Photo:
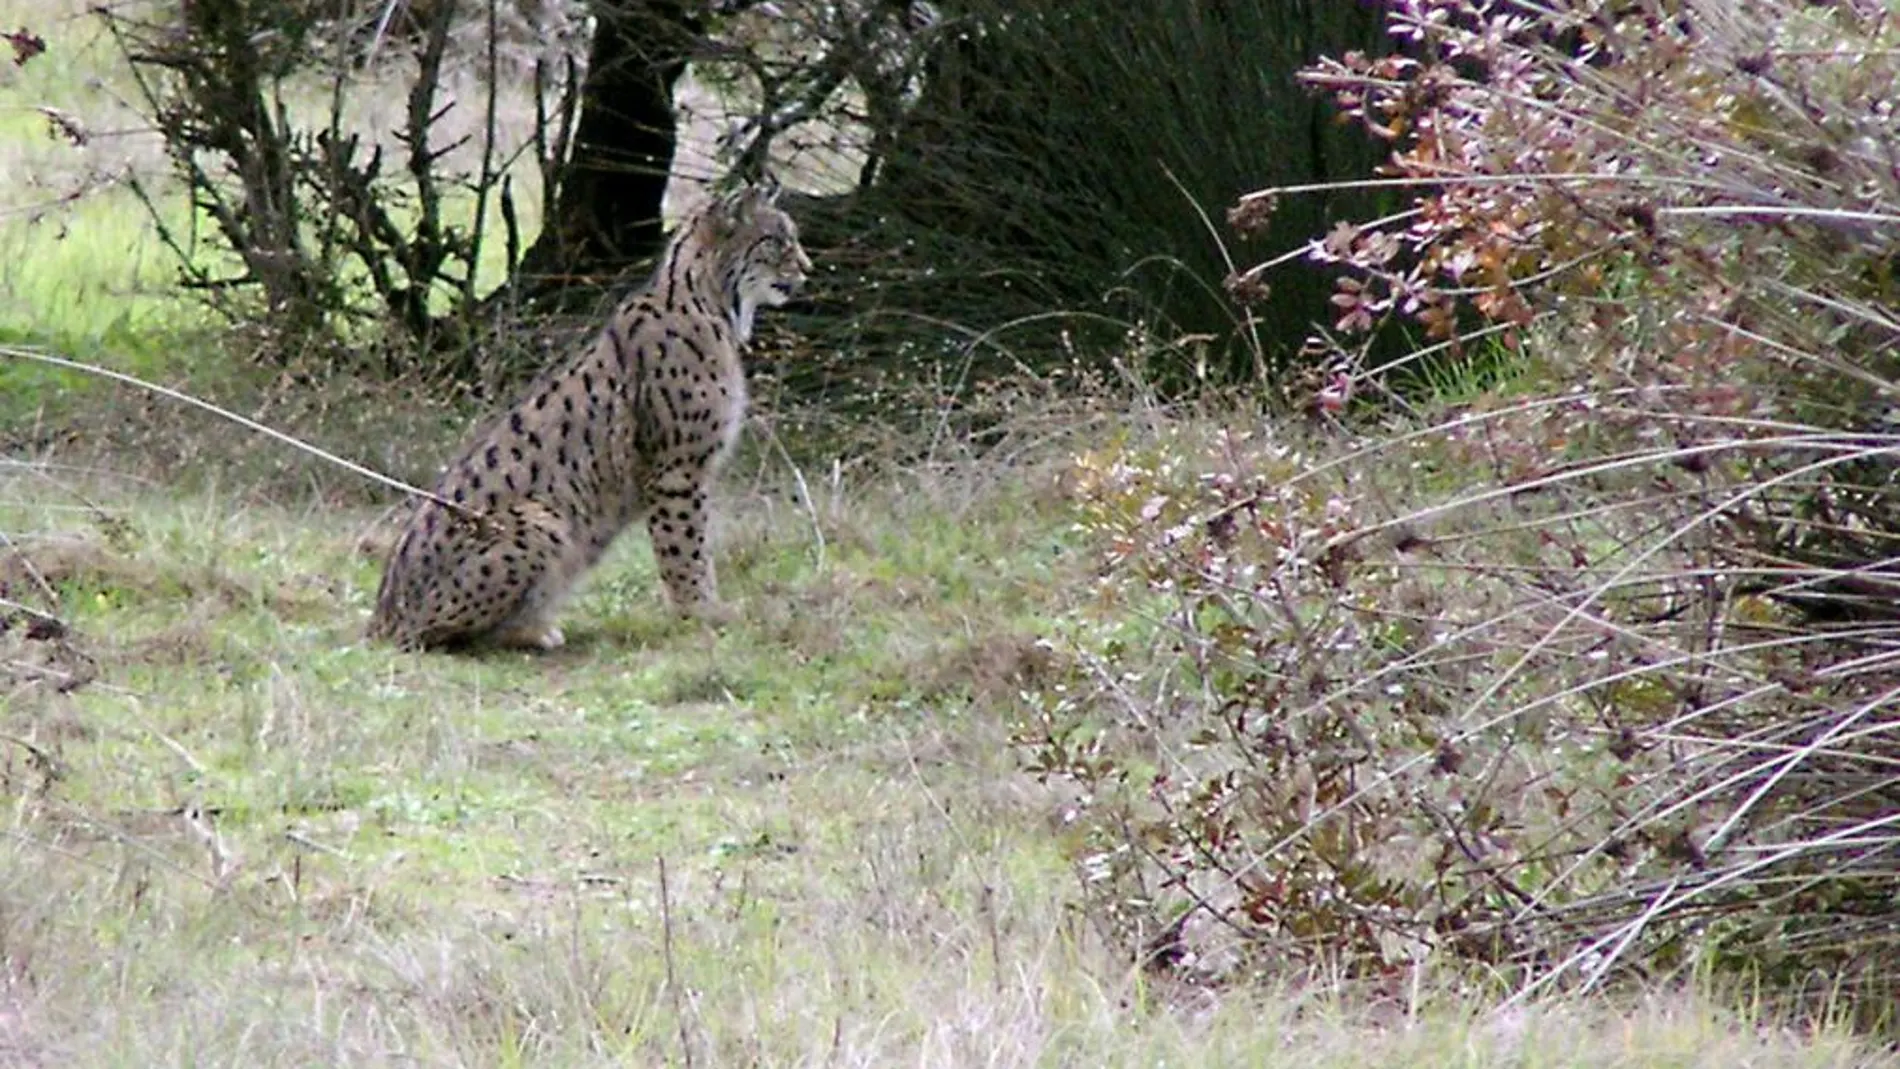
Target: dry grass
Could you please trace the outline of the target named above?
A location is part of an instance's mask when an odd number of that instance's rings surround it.
[[[66,693],[16,674],[0,700],[0,787],[11,804],[0,872],[0,1037],[9,1064],[890,1065],[1862,1065],[1872,1057],[1839,1037],[1765,1028],[1694,997],[1544,1006],[1503,1020],[1483,1017],[1427,978],[1402,998],[1362,999],[1343,989],[1227,994],[1165,984],[1128,969],[1072,910],[1059,800],[1017,769],[1007,744],[1016,688],[1048,668],[1032,637],[1082,583],[1067,516],[1047,504],[1061,449],[1005,474],[965,465],[820,482],[809,505],[743,488],[784,486],[784,468],[749,460],[738,467],[722,552],[725,582],[747,620],[716,634],[670,621],[657,601],[644,545],[622,546],[575,607],[574,647],[555,656],[472,659],[396,654],[358,641],[376,570],[355,545],[374,512],[286,494],[275,502],[205,491],[169,496],[141,482],[10,467],[0,487],[0,526],[58,595],[55,609],[99,670],[96,681]]]

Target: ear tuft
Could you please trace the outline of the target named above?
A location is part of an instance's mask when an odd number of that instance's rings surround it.
[[[756,183],[743,184],[722,195],[719,200],[719,215],[730,224],[737,225],[751,221],[761,207],[769,207],[775,203],[781,191],[780,183],[768,174],[764,179]]]

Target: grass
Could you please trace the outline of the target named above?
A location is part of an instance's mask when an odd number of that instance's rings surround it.
[[[0,212],[0,342],[46,346],[68,355],[162,377],[183,370],[179,337],[210,324],[202,308],[178,297],[176,266],[129,183],[163,174],[162,148],[125,101],[131,90],[116,65],[114,46],[82,4],[0,0],[0,27],[28,29],[47,40],[48,51],[21,66],[6,62],[0,72]],[[0,439],[39,418],[69,414],[100,391],[79,375],[0,360]],[[60,136],[41,109],[52,108],[87,132],[83,144]]]
[[[492,969],[548,972],[499,1006],[463,1005],[446,1022],[468,1034],[432,1038],[472,1060],[516,1025],[546,1029],[535,1003],[577,1013],[594,998],[616,1049],[662,1053],[679,1041],[675,1030],[647,1031],[655,976],[604,962],[655,960],[657,864],[668,863],[683,984],[762,998],[745,973],[776,984],[842,949],[795,936],[858,914],[941,917],[1011,869],[1060,873],[1051,849],[1017,850],[1035,829],[1026,818],[966,831],[975,857],[917,848],[943,830],[917,777],[943,766],[987,770],[955,799],[974,821],[1006,804],[1010,791],[988,800],[1003,758],[993,713],[977,718],[971,679],[953,672],[972,657],[1011,656],[996,634],[977,634],[963,601],[946,608],[910,594],[840,533],[824,575],[809,575],[756,624],[713,637],[669,621],[650,601],[652,571],[639,552],[620,553],[578,607],[575,648],[556,657],[477,660],[392,655],[357,641],[375,570],[353,547],[372,514],[315,515],[209,495],[177,502],[91,491],[105,512],[58,510],[74,502],[32,473],[8,480],[5,528],[43,568],[92,656],[112,665],[109,683],[8,710],[9,731],[55,757],[64,773],[47,791],[20,794],[10,871],[41,874],[7,896],[44,893],[50,869],[72,862],[63,908],[37,948],[8,938],[17,978],[41,991],[105,997],[97,956],[58,947],[62,936],[126,954],[111,983],[150,995],[117,1054],[106,1028],[103,1060],[156,1050],[152,1029],[229,999],[320,1025],[326,1000],[343,1016],[320,1029],[359,1057],[391,1038],[349,1034],[350,1002],[381,1003],[401,975],[453,987],[482,982],[437,958],[445,951]],[[1044,580],[1007,565],[1021,526],[944,527],[935,550],[983,572],[983,603],[997,611],[1021,605]],[[735,550],[782,574],[809,556],[788,531],[752,524],[734,532]],[[325,974],[280,991],[244,978],[306,967]],[[218,1026],[179,1031],[180,1052],[222,1050]],[[295,1030],[259,1046],[300,1061]],[[844,597],[878,609],[861,621],[841,620]],[[753,599],[745,570],[727,581],[743,605]],[[566,1042],[515,1037],[548,1053]],[[742,975],[727,973],[737,943]]]
[[[887,473],[820,490],[809,510],[756,490],[785,480],[763,464],[735,472],[720,560],[743,621],[715,633],[672,620],[657,599],[650,560],[638,538],[619,546],[573,608],[568,650],[477,658],[401,654],[359,641],[378,567],[358,546],[379,529],[377,509],[226,487],[173,492],[159,482],[14,463],[0,470],[0,528],[21,552],[0,575],[17,601],[43,578],[73,628],[69,651],[15,639],[0,717],[0,789],[9,803],[0,884],[0,1062],[29,1065],[736,1065],[1263,1065],[1872,1065],[1846,1038],[1766,1028],[1696,997],[1542,1006],[1519,1018],[1487,1019],[1432,988],[1369,1000],[1326,990],[1223,994],[1169,986],[1127,968],[1067,906],[1075,886],[1061,847],[1062,800],[1019,771],[1007,741],[1016,694],[1048,669],[1037,630],[1085,584],[1051,463],[1020,469]],[[97,674],[63,695],[49,671]]]
[[[202,300],[179,300],[180,264],[151,216],[156,209],[177,241],[216,278],[241,276],[242,266],[222,249],[209,214],[194,209],[139,107],[140,93],[104,23],[87,4],[75,1],[0,0],[0,27],[24,27],[45,39],[48,50],[23,65],[0,64],[0,250],[0,344],[32,344],[161,380],[200,378],[213,332],[227,321]],[[479,171],[484,96],[473,71],[457,69],[444,82],[444,98],[457,105],[444,114],[436,136],[456,147],[443,164],[445,225],[471,228],[475,197],[452,180]],[[11,402],[30,394],[59,416],[98,398],[94,383],[62,372],[0,361],[0,426],[33,419],[39,412]],[[531,100],[516,79],[507,79],[496,117],[502,148],[497,158],[511,160],[521,219],[530,241],[538,224],[540,178],[532,162],[512,154],[532,130]],[[354,84],[342,122],[399,153],[391,134],[404,122],[405,90]],[[477,276],[480,289],[490,288],[507,277],[501,212],[491,197]],[[327,122],[328,86],[315,82],[290,88],[291,107],[311,131]],[[360,264],[344,263],[345,280],[368,289]],[[398,202],[393,211],[400,223],[414,206]],[[449,308],[449,295],[436,292],[438,311]],[[71,125],[64,129],[48,121],[49,111]],[[178,345],[181,335],[201,335],[192,345]],[[148,206],[134,186],[153,199]]]

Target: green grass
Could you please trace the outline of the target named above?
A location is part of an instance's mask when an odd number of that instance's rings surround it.
[[[357,548],[377,512],[210,488],[180,494],[138,481],[15,466],[0,469],[0,526],[51,586],[97,679],[63,695],[21,664],[81,665],[11,631],[0,759],[9,835],[0,846],[0,1063],[35,1065],[1211,1065],[1842,1066],[1872,1064],[1843,1038],[1764,1030],[1692,997],[1543,1008],[1491,1021],[1428,985],[1368,999],[1332,991],[1215,994],[1151,981],[1128,969],[1069,908],[1074,882],[1061,850],[1062,799],[1019,771],[1006,743],[1016,694],[1048,667],[1035,637],[1085,582],[1066,517],[1046,493],[1052,468],[867,476],[807,508],[733,489],[719,560],[742,620],[717,632],[673,620],[659,601],[647,548],[635,537],[616,549],[571,610],[568,650],[478,658],[403,654],[359,641],[378,567]],[[16,600],[34,600],[16,559],[3,574]]]
[[[0,219],[0,316],[0,336],[10,341],[42,343],[82,357],[143,357],[137,364],[163,364],[166,344],[181,329],[204,323],[201,313],[181,303],[173,286],[177,276],[174,258],[159,243],[145,209],[128,189],[112,189],[90,194],[79,202],[36,218],[29,214]]]
[[[243,268],[220,244],[213,221],[191,206],[148,122],[135,105],[141,96],[103,22],[78,0],[0,0],[0,28],[24,27],[46,39],[47,51],[17,68],[6,53],[0,73],[0,344],[32,345],[161,381],[191,380],[202,389],[207,371],[230,379],[232,372],[210,335],[226,321],[201,300],[180,300],[178,254],[162,240],[150,208],[132,188],[135,182],[149,194],[172,236],[215,278],[239,278]],[[102,401],[99,383],[70,373],[0,359],[0,434],[50,413],[57,419]],[[348,99],[344,124],[387,141],[400,122],[405,92],[358,82]],[[482,127],[484,102],[459,82],[444,87],[445,98],[461,98],[436,131],[442,140],[463,144]],[[505,279],[508,267],[499,205],[490,198],[477,286],[486,290]],[[525,241],[532,241],[538,223],[539,175],[530,161],[516,159],[513,170]],[[518,92],[501,100],[498,121],[506,144],[520,143],[532,121]],[[327,86],[290,86],[291,105],[316,129],[327,118]],[[454,228],[472,227],[473,195],[451,183],[443,207],[444,224]],[[86,133],[80,144],[54,131],[41,108],[54,109]],[[374,307],[360,264],[344,263],[344,278],[363,289],[364,305]],[[477,166],[475,149],[465,147],[446,167],[472,170]],[[414,210],[405,202],[391,206],[400,223]],[[451,295],[436,291],[437,311],[449,310]]]
[[[181,346],[179,340],[201,334],[210,321],[201,306],[178,299],[176,264],[128,183],[163,177],[161,150],[134,112],[123,105],[133,88],[116,63],[116,49],[82,3],[0,0],[0,27],[29,29],[47,41],[47,52],[16,68],[9,53],[0,84],[0,236],[0,343],[39,345],[72,357],[162,378],[179,373],[193,351],[204,352],[205,345]],[[62,417],[101,395],[97,384],[75,374],[0,359],[0,437],[46,415]],[[53,132],[41,108],[55,108],[86,130],[86,142],[76,145]],[[181,196],[171,207],[179,220],[189,211]]]

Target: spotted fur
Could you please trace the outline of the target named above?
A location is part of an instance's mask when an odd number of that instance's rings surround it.
[[[775,205],[775,188],[749,187],[715,201],[681,224],[650,281],[621,304],[588,349],[536,381],[517,404],[478,432],[441,477],[433,492],[458,508],[424,499],[412,514],[386,565],[369,634],[408,648],[487,644],[553,649],[565,640],[555,617],[567,593],[625,528],[644,519],[668,594],[682,613],[707,616],[716,606],[715,578],[707,542],[709,492],[716,472],[739,434],[747,400],[740,355],[759,307],[783,305],[802,285],[810,266],[792,220]]]

